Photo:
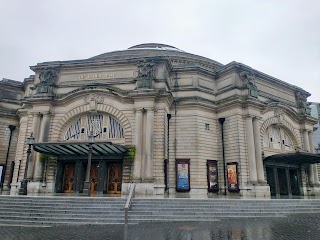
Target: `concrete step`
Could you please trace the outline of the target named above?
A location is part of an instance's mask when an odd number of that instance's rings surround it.
[[[129,211],[129,223],[160,221],[216,221],[221,218],[228,218],[243,217],[254,218],[285,217],[290,214],[299,213],[320,213],[320,200],[248,200],[182,199],[133,199],[132,203],[132,207]],[[124,223],[124,207],[126,200],[125,198],[67,197],[42,197],[20,196],[0,196],[0,224],[46,224],[50,225],[55,224],[113,224]]]

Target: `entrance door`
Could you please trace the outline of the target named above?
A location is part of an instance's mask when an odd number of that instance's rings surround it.
[[[286,171],[286,168],[277,168],[278,177],[278,181],[280,193],[280,195],[289,195],[288,182]]]
[[[289,169],[290,183],[291,187],[291,191],[292,195],[300,195],[300,191],[299,180],[298,173],[297,169]]]
[[[98,165],[97,163],[93,163],[91,166],[90,173],[90,182],[91,186],[90,187],[91,193],[96,193],[98,188]]]
[[[108,174],[107,189],[107,193],[119,194],[121,193],[122,175],[122,165],[123,164],[119,163],[108,164]]]
[[[266,167],[267,179],[267,183],[269,184],[270,188],[271,196],[276,196],[276,185],[274,172],[274,168],[272,167]]]
[[[64,165],[63,183],[63,192],[68,193],[70,193],[74,191],[75,177],[75,164],[73,163],[68,163]]]

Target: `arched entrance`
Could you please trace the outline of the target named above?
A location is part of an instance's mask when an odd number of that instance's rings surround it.
[[[264,163],[266,167],[267,182],[270,186],[271,196],[279,197],[282,196],[299,196],[303,195],[303,186],[309,186],[308,175],[307,168],[308,170],[308,165],[320,162],[320,155],[310,153],[302,152],[297,152],[292,153],[278,154],[270,156],[264,159]]]

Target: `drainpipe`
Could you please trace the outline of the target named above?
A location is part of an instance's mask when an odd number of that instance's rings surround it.
[[[227,195],[226,190],[227,186],[226,171],[226,163],[225,158],[224,141],[224,132],[223,123],[225,122],[225,118],[220,118],[218,119],[220,124],[221,124],[221,130],[222,144],[222,148],[223,164],[224,180],[224,195]]]
[[[175,110],[175,117],[174,121],[175,125],[174,128],[175,126],[174,133],[175,131],[174,146],[174,161],[176,158],[176,148],[177,140],[176,136],[177,122],[176,124],[177,115],[176,102],[174,102]]]
[[[8,161],[10,149],[12,137],[13,132],[16,128],[17,127],[13,125],[9,125],[8,127],[10,130],[10,135],[8,145],[5,164],[3,171],[3,175],[1,181],[1,190],[3,190],[4,181],[6,173],[6,172]]]
[[[170,129],[170,124],[171,114],[167,114],[167,162],[166,166],[170,167],[169,166],[169,143],[170,131],[169,133]],[[167,182],[166,189],[164,190],[168,190],[169,188],[169,176],[167,176],[169,170],[167,168],[166,171],[166,184]],[[169,195],[169,190],[168,193]]]

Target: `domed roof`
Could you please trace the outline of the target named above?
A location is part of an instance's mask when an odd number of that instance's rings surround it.
[[[164,44],[154,43],[144,43],[146,44],[141,44],[133,46],[127,49],[130,50],[144,49],[148,49],[165,50],[169,50],[174,51],[185,52],[173,46],[168,45]]]
[[[189,53],[188,53],[173,46],[165,44],[153,43],[144,43],[146,44],[141,44],[133,46],[125,50],[114,51],[105,53],[89,58],[89,60],[97,61],[122,60],[135,59],[139,59],[147,57],[164,57],[169,58],[173,60],[181,60],[191,62],[196,62],[201,63],[199,62],[220,67],[224,65],[220,63],[205,57]]]

